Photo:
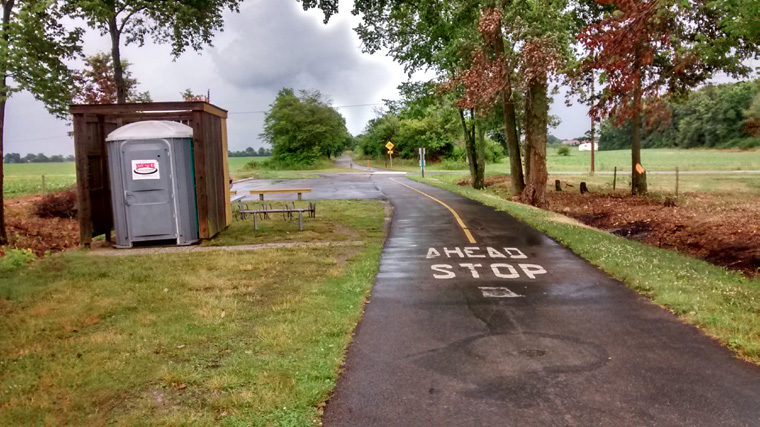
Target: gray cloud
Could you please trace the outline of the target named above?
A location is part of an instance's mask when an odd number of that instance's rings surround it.
[[[384,98],[397,99],[396,86],[407,78],[401,67],[382,55],[361,55],[358,38],[352,31],[357,19],[349,14],[351,2],[342,2],[341,13],[324,26],[320,11],[303,12],[296,0],[252,0],[244,3],[240,14],[225,14],[225,31],[215,37],[214,46],[206,49],[200,54],[189,51],[175,61],[170,57],[170,48],[148,42],[144,47],[130,46],[122,48],[123,57],[131,61],[133,74],[140,82],[140,90],[149,90],[156,101],[179,101],[179,93],[188,88],[201,94],[210,89],[212,103],[231,112],[228,122],[229,145],[231,150],[241,150],[248,146],[259,147],[264,115],[235,113],[267,110],[282,86],[297,89],[317,89],[330,97],[336,106],[379,103]],[[71,127],[46,113],[45,108],[28,93],[19,93],[8,101],[5,134],[5,151],[22,153],[73,154],[73,143],[66,133]],[[562,138],[571,138],[582,134],[588,126],[584,106],[565,107],[561,96],[557,96],[551,111],[563,119],[562,125],[551,132]],[[355,134],[360,133],[368,120],[374,117],[373,106],[338,109],[346,118],[349,130]],[[111,48],[108,39],[90,30],[85,37],[85,52],[90,55]]]

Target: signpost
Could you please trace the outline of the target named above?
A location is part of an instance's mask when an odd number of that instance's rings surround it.
[[[426,149],[424,148],[419,148],[419,150],[420,160],[421,174],[424,179],[425,173],[425,159]]]
[[[392,150],[395,145],[390,141],[388,141],[385,145],[385,146],[388,150],[389,157],[390,161],[390,167],[392,170],[393,166],[392,163],[392,158],[393,150]]]

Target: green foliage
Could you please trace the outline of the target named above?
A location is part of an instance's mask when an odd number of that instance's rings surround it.
[[[569,156],[570,154],[570,148],[564,144],[557,149],[557,155],[564,156]]]
[[[239,151],[228,151],[228,157],[266,157],[271,156],[271,149],[260,147],[257,151],[251,147],[247,147],[245,150]]]
[[[157,1],[149,0],[67,0],[66,11],[74,16],[83,18],[90,27],[100,30],[102,34],[110,34],[119,37],[126,36],[126,44],[134,43],[143,46],[146,37],[151,37],[156,43],[167,43],[171,45],[173,57],[177,57],[189,47],[196,51],[211,43],[214,33],[223,29],[223,14],[225,10],[238,11],[240,0]]]
[[[0,272],[10,272],[23,266],[37,258],[34,253],[28,249],[15,249],[6,247],[4,255],[0,256]]]
[[[349,140],[344,118],[331,106],[329,101],[318,91],[300,91],[300,96],[296,96],[292,89],[284,88],[279,93],[266,115],[263,132],[260,136],[272,146],[271,166],[277,168],[310,167],[319,159],[336,155],[344,150]]]
[[[73,74],[67,65],[67,61],[78,57],[81,51],[80,42],[83,30],[79,28],[70,30],[60,23],[63,13],[57,2],[41,1],[21,1],[3,0],[3,25],[0,29],[0,78],[0,101],[5,101],[12,93],[24,90],[28,91],[38,100],[42,101],[50,113],[62,118],[66,117],[75,84]],[[12,77],[14,86],[6,86],[6,76]]]
[[[760,101],[752,101],[760,97],[760,79],[756,80],[729,84],[709,85],[690,93],[689,97],[679,103],[670,100],[666,105],[665,119],[658,121],[650,119],[650,126],[642,125],[642,146],[646,148],[663,148],[670,147],[693,148],[751,148],[760,146],[760,138],[752,137],[754,117],[760,117]],[[630,147],[631,124],[628,122],[616,127],[609,118],[601,123],[600,150],[624,149]]]

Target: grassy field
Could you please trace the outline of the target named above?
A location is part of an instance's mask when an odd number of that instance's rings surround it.
[[[357,246],[298,247],[240,252],[211,251],[203,253],[105,257],[82,252],[53,255],[11,272],[0,272],[0,425],[279,425],[296,426],[319,425],[322,405],[335,384],[340,364],[376,272],[381,248],[384,211],[380,201],[336,202],[329,217],[318,226],[307,221],[306,228],[321,229],[324,239],[342,233],[365,243]],[[280,240],[276,231],[253,232],[252,223],[225,231],[221,239],[238,239],[239,233],[253,238],[255,242]],[[294,223],[280,224],[293,231]]]
[[[746,151],[713,150],[695,149],[685,150],[675,149],[642,149],[642,165],[649,171],[672,171],[677,167],[683,171],[705,171],[760,170],[760,150]],[[548,148],[547,161],[548,170],[557,172],[570,171],[584,172],[590,170],[590,152],[582,152],[572,147],[569,156],[561,156],[557,154],[557,148]],[[631,153],[629,149],[595,152],[596,171],[613,171],[616,166],[619,171],[631,171]],[[393,159],[393,170],[419,172],[418,160],[402,159]],[[434,171],[457,170],[466,172],[467,167],[465,163],[454,164],[438,163],[427,163],[427,170]],[[487,172],[505,172],[509,169],[508,158],[504,158],[500,162],[485,165]],[[386,168],[387,157],[383,159],[370,160],[371,167]],[[357,160],[357,164],[366,165],[367,160]]]
[[[696,171],[705,170],[720,171],[743,170],[760,170],[760,151],[649,149],[642,151],[642,164],[650,171],[672,171],[677,167],[683,171]],[[5,164],[5,182],[4,189],[6,198],[13,198],[41,192],[41,175],[46,175],[46,188],[50,191],[57,191],[74,185],[76,180],[73,162],[59,163]],[[315,168],[303,171],[273,170],[250,168],[246,166],[250,161],[259,162],[266,161],[269,157],[229,157],[230,175],[236,180],[245,178],[278,179],[313,177],[318,173],[347,172],[352,170],[332,167],[330,162],[326,161]],[[550,148],[547,157],[549,171],[573,171],[584,172],[589,170],[590,153],[571,149],[570,156],[558,156],[555,148]],[[596,171],[612,171],[616,166],[620,172],[630,171],[630,150],[600,151],[596,155]],[[459,171],[466,173],[466,163],[429,163],[427,167],[428,171]],[[413,172],[419,172],[419,165],[417,160],[394,159],[394,170]],[[508,159],[503,159],[500,163],[486,165],[486,172],[489,175],[505,173],[508,169]],[[371,167],[385,168],[385,161],[382,159],[370,160]],[[650,180],[656,184],[662,179],[650,175]],[[355,160],[357,164],[366,165],[367,160]]]
[[[717,338],[744,358],[760,365],[760,313],[757,309],[757,303],[760,299],[760,281],[749,279],[739,274],[677,252],[653,247],[584,226],[555,213],[504,200],[497,194],[449,184],[439,179],[444,177],[424,178],[415,176],[410,178],[452,191],[509,213],[545,233],[612,276],[651,298],[654,302],[671,310],[684,320],[699,327],[707,334]]]
[[[642,164],[648,171],[672,171],[677,167],[683,171],[719,171],[742,170],[760,170],[760,150],[748,151],[740,151],[693,149],[688,150],[676,149],[646,149],[641,151],[642,157]],[[556,154],[556,149],[550,149],[547,156],[548,167],[549,171],[585,171],[590,170],[590,152],[581,152],[572,147],[569,156],[561,156]],[[631,154],[630,150],[597,151],[595,155],[596,171],[612,171],[616,166],[619,171],[631,171]]]
[[[3,189],[5,198],[9,199],[28,195],[41,193],[42,181],[42,175],[45,175],[46,192],[57,191],[71,187],[76,184],[76,175],[74,162],[62,162],[60,163],[39,163],[17,164],[4,164],[4,182]]]
[[[679,179],[679,195],[691,192],[717,192],[730,193],[738,195],[749,193],[755,194],[760,193],[760,174],[680,174]],[[564,191],[578,191],[581,181],[586,182],[590,191],[608,193],[612,192],[614,176],[597,174],[591,176],[587,174],[576,175],[560,174],[550,174],[547,183],[547,191],[555,191],[555,180],[561,180]],[[675,175],[660,175],[655,174],[646,176],[649,191],[655,195],[671,196],[675,194],[675,187],[676,179]],[[469,173],[464,173],[435,175],[435,178],[448,184],[454,184],[469,177]],[[616,192],[629,193],[631,184],[630,175],[618,175],[615,186]],[[500,173],[489,173],[487,177],[507,176]],[[508,196],[506,189],[500,191],[500,196],[504,197]],[[567,189],[567,184],[573,186]]]

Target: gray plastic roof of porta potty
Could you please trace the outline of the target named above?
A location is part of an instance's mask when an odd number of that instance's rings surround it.
[[[118,128],[112,132],[107,136],[106,141],[143,140],[166,138],[193,138],[193,129],[186,125],[177,122],[169,121],[160,121],[153,120],[136,122]]]

